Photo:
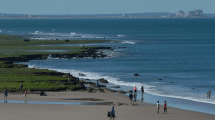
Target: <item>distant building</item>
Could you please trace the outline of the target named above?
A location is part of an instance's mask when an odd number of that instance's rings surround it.
[[[177,12],[176,15],[178,17],[185,17],[185,15],[184,11],[181,10]]]
[[[195,10],[194,8],[194,11],[189,11],[189,15],[192,16],[199,16],[197,17],[202,16],[203,16],[203,10],[197,10],[199,9]]]

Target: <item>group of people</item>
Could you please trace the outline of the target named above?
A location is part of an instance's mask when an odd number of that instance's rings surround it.
[[[8,93],[8,91],[6,87],[3,92],[4,92],[4,99],[7,99]],[[18,90],[22,91],[23,86],[21,82],[20,84],[20,89]],[[25,96],[26,98],[27,94],[27,90],[25,90],[25,92],[23,96]]]
[[[164,113],[167,113],[167,104],[165,100],[164,103]],[[157,101],[157,111],[158,115],[159,113],[160,106],[159,101]]]
[[[129,95],[129,97],[131,104],[135,104],[133,103],[136,102],[137,92],[137,87],[135,85],[134,89],[134,93],[132,95],[132,91]],[[144,90],[143,86],[141,87],[142,95],[144,94]]]

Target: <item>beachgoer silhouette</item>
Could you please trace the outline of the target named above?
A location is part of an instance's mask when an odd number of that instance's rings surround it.
[[[136,94],[137,90],[136,85],[134,88],[134,91]]]
[[[27,94],[27,90],[25,90],[25,98]]]
[[[4,92],[4,98],[7,99],[8,93],[7,89],[5,89]]]
[[[143,86],[141,87],[142,95],[144,94],[144,90]]]
[[[131,104],[132,104],[132,97],[133,99],[132,91],[129,96]]]
[[[157,101],[157,111],[158,115],[159,113],[160,106],[159,101]]]
[[[133,94],[133,105],[135,101],[136,104],[136,96],[137,96],[135,92]]]
[[[167,104],[165,100],[164,105],[164,114],[166,112],[167,114]]]
[[[208,94],[208,98],[210,98],[211,94],[211,90],[209,90]]]
[[[110,120],[113,118],[113,120],[114,120],[115,114],[114,106],[113,108],[112,106],[111,112],[111,116]]]

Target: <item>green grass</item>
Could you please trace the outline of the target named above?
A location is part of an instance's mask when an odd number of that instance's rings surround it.
[[[25,91],[25,90],[34,91],[39,91],[43,90],[48,91],[56,91],[69,89],[72,90],[79,88],[79,86],[73,85],[64,85],[52,83],[46,82],[24,82],[22,83],[23,87],[22,90]],[[19,91],[20,87],[20,82],[0,82],[0,91],[4,91],[2,90],[6,89],[11,92]]]
[[[74,85],[76,84],[70,85],[64,85],[68,78],[65,75],[67,74],[59,73],[54,71],[30,68],[25,68],[25,66],[24,65],[16,64],[11,63],[13,62],[4,61],[0,61],[0,91],[2,91],[6,88],[10,91],[12,92],[19,91],[19,86],[21,81],[22,82],[23,88],[23,90],[52,90],[54,91],[59,90],[63,90],[67,89],[74,90],[79,88],[81,87]],[[83,47],[85,48],[78,46],[51,46],[49,45],[64,44],[84,44],[91,43],[110,42],[106,40],[69,40],[71,41],[67,42],[64,40],[30,40],[28,43],[23,40],[30,36],[5,35],[1,34],[0,35],[0,59],[8,58],[13,57],[24,57],[28,55],[52,55],[57,54],[61,55],[72,54],[79,54],[83,52],[88,51],[88,49],[93,47]],[[46,50],[66,50],[66,52],[46,52]],[[75,79],[71,79],[71,81],[75,81]]]

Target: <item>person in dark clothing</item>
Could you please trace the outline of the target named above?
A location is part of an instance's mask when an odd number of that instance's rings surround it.
[[[144,94],[144,90],[143,86],[141,87],[142,95]]]
[[[131,103],[132,105],[132,102],[133,96],[131,92],[129,96]]]
[[[115,114],[114,106],[113,108],[112,106],[111,112],[111,116],[110,120],[113,118],[113,120],[114,120]]]
[[[164,114],[166,112],[167,114],[167,104],[165,100],[164,105]]]

